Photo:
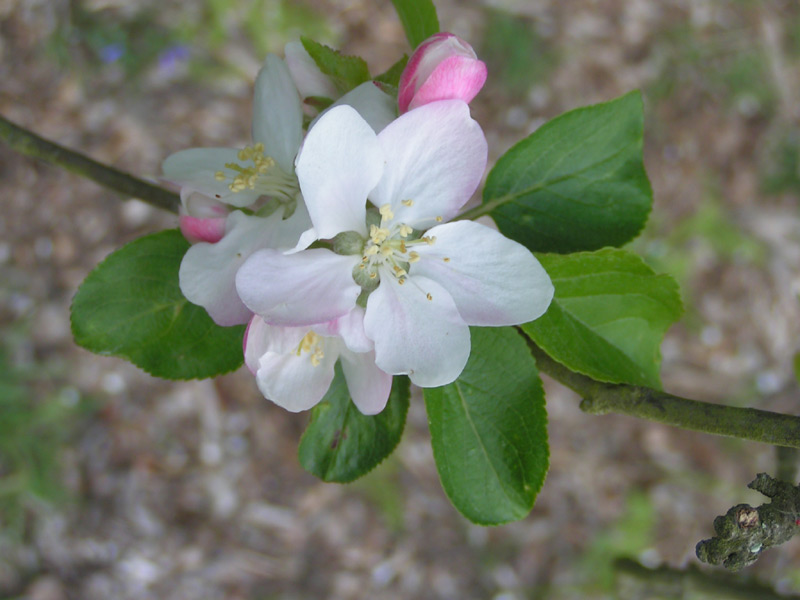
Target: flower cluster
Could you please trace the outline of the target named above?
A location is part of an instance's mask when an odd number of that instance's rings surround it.
[[[242,149],[190,149],[172,155],[163,163],[164,178],[180,185],[183,205],[180,223],[185,236],[193,243],[180,266],[180,286],[187,299],[202,306],[220,326],[248,323],[244,344],[245,361],[264,396],[291,411],[306,410],[320,401],[333,380],[335,363],[339,361],[354,403],[365,414],[379,413],[387,403],[393,375],[407,374],[414,383],[427,388],[453,382],[464,368],[470,353],[470,326],[499,326],[525,323],[545,313],[554,292],[549,277],[528,250],[489,227],[456,218],[481,181],[487,160],[486,138],[467,107],[484,83],[487,69],[466,43],[451,34],[438,34],[419,46],[402,75],[397,100],[369,81],[336,100],[336,86],[318,69],[301,44],[289,44],[285,60],[270,55],[257,78],[254,103],[253,144]],[[333,104],[317,116],[303,98],[329,97]],[[314,117],[303,140],[303,115]]]

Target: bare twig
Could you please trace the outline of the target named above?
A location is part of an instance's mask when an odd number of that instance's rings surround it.
[[[127,197],[134,197],[159,208],[176,213],[180,202],[178,195],[161,187],[99,162],[87,156],[49,141],[13,123],[0,115],[0,140],[4,141],[14,150],[26,156],[40,159],[92,180]]]

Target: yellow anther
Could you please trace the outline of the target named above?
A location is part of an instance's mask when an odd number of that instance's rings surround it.
[[[448,261],[449,263],[451,259],[449,257],[445,257],[444,256],[443,261],[447,263]]]
[[[392,270],[394,270],[396,275],[399,277],[407,275],[407,272],[399,266],[395,265]]]
[[[223,181],[227,178],[224,172],[220,170],[216,172],[214,176],[217,181]]]
[[[436,216],[435,218],[436,222],[442,222],[443,218],[442,216]]]
[[[369,276],[370,279],[375,279],[377,277],[377,273],[373,271],[373,272],[370,273]]]
[[[250,152],[249,148],[245,148],[240,150],[239,150],[237,154],[237,158],[242,161],[247,160],[250,158]]]
[[[406,279],[404,278],[399,278],[397,281],[399,285],[403,285],[405,283]]]
[[[413,231],[413,228],[405,224],[401,224],[399,230],[399,235],[404,238],[409,236]]]
[[[406,246],[404,241],[401,241],[400,244],[400,249],[401,253],[405,253],[407,251]]]
[[[379,251],[379,246],[375,245],[373,245],[368,247],[365,251],[365,255],[363,259],[364,260],[368,260],[368,257],[377,254]]]
[[[380,247],[380,253],[384,256],[389,256],[393,254],[394,250],[389,246],[384,245]]]
[[[425,243],[429,245],[433,245],[436,241],[436,237],[434,236],[425,236],[421,238]]]
[[[426,296],[427,300],[432,301],[433,299],[432,295],[429,293],[427,293]]]
[[[296,355],[300,357],[303,352],[309,352],[312,366],[318,366],[322,358],[324,358],[323,339],[312,331],[309,331],[303,338],[297,348]]]
[[[378,227],[375,225],[370,225],[370,237],[375,244],[380,244],[383,242],[389,237],[391,232],[387,229]]]
[[[402,200],[401,203],[406,206],[409,207],[413,206],[414,202],[412,199],[405,199],[407,200]]]
[[[379,211],[381,215],[383,220],[390,221],[395,217],[391,209],[391,204],[385,204],[380,207]]]
[[[364,269],[366,268],[366,263],[363,262],[359,264],[359,269],[363,270]],[[365,257],[364,257],[365,259],[367,258]]]
[[[264,150],[264,146],[263,143],[259,142],[260,143],[256,143],[253,147],[253,150],[257,153],[261,154]]]
[[[410,263],[414,263],[420,260],[420,255],[416,252],[413,251],[409,253],[408,262]]]

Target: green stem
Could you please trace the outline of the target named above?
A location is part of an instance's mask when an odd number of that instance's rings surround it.
[[[0,140],[4,141],[14,150],[28,157],[41,159],[92,180],[101,185],[118,192],[125,196],[138,198],[147,203],[176,214],[180,201],[178,195],[161,187],[138,178],[112,167],[96,161],[84,155],[49,141],[13,123],[0,115]]]
[[[537,346],[530,341],[530,347],[540,370],[583,396],[580,407],[584,412],[600,415],[610,413],[623,414],[689,430],[800,449],[800,417],[793,416],[756,409],[733,407],[689,399],[641,386],[602,383],[572,371],[551,358]]]

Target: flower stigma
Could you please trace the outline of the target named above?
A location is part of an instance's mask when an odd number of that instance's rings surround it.
[[[229,181],[228,188],[231,192],[252,191],[257,191],[264,195],[280,198],[290,201],[294,199],[299,190],[299,185],[295,174],[286,174],[276,163],[272,157],[264,155],[264,143],[257,143],[239,150],[237,157],[241,164],[236,162],[225,163],[225,167],[235,172],[235,176],[230,176],[222,170],[217,171],[214,176],[216,180],[222,182]]]
[[[318,367],[324,355],[324,339],[312,331],[309,331],[303,338],[297,348],[296,353],[298,357],[304,352],[308,352],[310,355],[310,361],[313,367]]]
[[[408,278],[408,270],[410,265],[420,260],[420,254],[409,248],[422,244],[433,245],[436,240],[435,236],[415,237],[414,229],[405,223],[393,223],[395,217],[390,204],[384,204],[379,209],[381,220],[379,225],[369,224],[369,236],[364,245],[361,263],[354,270],[354,279],[366,291],[371,291],[377,287],[381,276],[393,276],[399,285],[404,285]],[[413,199],[401,201],[404,206],[413,206]],[[429,300],[433,298],[426,293]]]

